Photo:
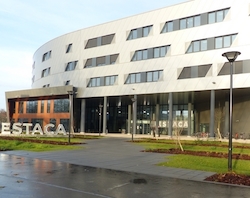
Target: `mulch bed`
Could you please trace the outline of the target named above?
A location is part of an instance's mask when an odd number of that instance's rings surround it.
[[[205,179],[205,181],[219,182],[224,183],[239,185],[241,185],[250,186],[250,176],[245,175],[241,175],[231,172],[223,174],[215,174]],[[212,157],[223,158],[228,158],[228,154],[224,153],[214,152],[192,151],[182,151],[179,149],[154,149],[150,150],[145,150],[141,152],[153,152],[158,153],[177,154],[182,154],[200,156]],[[233,159],[250,160],[250,156],[249,155],[233,154],[232,157]]]

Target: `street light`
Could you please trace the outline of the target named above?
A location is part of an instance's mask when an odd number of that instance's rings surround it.
[[[101,127],[101,121],[102,109],[103,105],[100,104],[99,107],[99,135],[100,137]]]
[[[73,124],[73,96],[75,93],[75,91],[68,91],[70,104],[70,120],[69,129],[68,142],[70,145],[70,136],[72,132]]]
[[[133,125],[132,138],[132,142],[133,140],[133,135],[136,134],[136,125],[137,119],[136,121],[137,115],[137,95],[133,95],[135,96],[131,99],[133,104]]]
[[[222,54],[222,56],[227,58],[227,59],[230,63],[230,105],[229,109],[230,113],[229,118],[230,116],[229,125],[229,140],[228,157],[228,171],[232,171],[232,127],[233,129],[232,120],[232,111],[233,89],[233,63],[241,53],[237,51],[229,51],[231,52],[226,52]]]

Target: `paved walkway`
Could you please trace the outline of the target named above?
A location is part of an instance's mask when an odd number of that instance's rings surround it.
[[[65,151],[47,152],[39,152],[17,151],[9,151],[2,153],[9,155],[22,156],[28,158],[35,158],[55,161],[58,162],[64,162],[72,164],[88,166],[108,169],[140,173],[152,175],[163,176],[182,179],[197,181],[203,181],[207,177],[214,174],[214,172],[197,171],[193,170],[174,168],[156,166],[157,163],[166,161],[167,154],[150,153],[142,152],[143,147],[139,145],[130,143],[127,141],[131,138],[127,135],[125,136],[115,137],[111,135],[104,138],[92,140],[86,140],[87,144],[83,145],[86,148],[82,150]]]

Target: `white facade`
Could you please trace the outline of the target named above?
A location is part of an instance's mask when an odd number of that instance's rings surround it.
[[[35,66],[33,71],[34,81],[31,88],[40,88],[48,84],[52,87],[57,86],[63,86],[65,82],[69,80],[72,85],[78,88],[78,92],[77,97],[81,98],[105,96],[115,96],[134,94],[143,94],[193,91],[229,88],[229,78],[227,75],[217,76],[223,65],[227,60],[220,55],[226,51],[239,51],[243,54],[236,60],[244,60],[248,59],[248,53],[250,46],[250,29],[246,27],[250,24],[249,9],[250,0],[241,0],[241,3],[231,0],[210,1],[202,0],[195,0],[183,3],[119,20],[104,24],[84,29],[61,36],[50,41],[39,48],[35,53],[34,58]],[[161,33],[162,28],[166,22],[212,12],[226,8],[230,8],[223,21],[166,33]],[[219,49],[207,50],[201,52],[191,53],[186,53],[188,47],[192,41],[223,36],[232,34],[237,34],[237,35],[231,46]],[[164,45],[170,45],[170,49],[165,57],[131,62],[134,51],[163,46]],[[129,73],[134,73],[152,71],[163,70],[163,74],[157,82],[148,83],[124,84]],[[184,67],[205,65],[212,64],[205,77],[200,78],[184,79],[178,80],[178,76]],[[83,68],[87,59],[110,55],[120,54],[115,64],[90,68]],[[113,86],[104,86],[91,88],[87,88],[88,83],[90,78],[99,77],[110,76],[113,75],[119,75]],[[89,39],[105,36],[105,35],[115,34],[111,44],[102,46],[85,49],[86,44]],[[131,30],[142,27],[150,26],[152,24],[152,28],[148,36],[131,40],[126,40]],[[239,74],[234,76],[234,88],[249,87],[250,83],[249,79],[250,73]],[[75,70],[65,72],[66,64],[72,61],[78,61]],[[50,75],[41,79],[42,70],[50,67]],[[43,54],[52,50],[50,59],[46,61],[42,62]],[[72,49],[69,53],[65,53],[67,46],[72,42]]]
[[[66,34],[47,42],[36,51],[34,55],[32,91],[44,87],[57,87],[69,85],[77,88],[77,93],[75,97],[77,106],[75,110],[79,107],[77,128],[81,131],[96,130],[97,123],[104,131],[109,128],[110,121],[114,132],[125,128],[129,133],[133,123],[138,123],[134,127],[142,133],[147,133],[154,120],[159,128],[167,128],[166,134],[172,135],[172,127],[179,123],[178,119],[183,116],[187,127],[187,136],[200,131],[209,132],[211,136],[220,126],[225,136],[228,131],[228,91],[230,86],[229,69],[229,63],[222,54],[228,51],[237,51],[241,52],[235,63],[235,69],[233,79],[233,85],[236,99],[234,107],[235,113],[234,133],[250,134],[249,127],[250,120],[247,109],[250,105],[250,58],[248,53],[250,49],[250,0],[191,0],[183,3],[91,27]],[[132,101],[127,99],[138,96],[136,103],[137,108],[132,108]],[[122,111],[125,111],[120,125],[118,119]],[[132,119],[132,111],[137,111],[137,118]],[[220,108],[223,115],[219,119],[217,113]],[[94,112],[102,113],[102,121]],[[113,111],[113,118],[110,111]]]

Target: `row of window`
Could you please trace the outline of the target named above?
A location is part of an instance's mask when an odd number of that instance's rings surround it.
[[[125,82],[125,84],[143,83],[146,82],[157,82],[161,78],[163,74],[163,70],[156,70],[158,71],[153,71],[134,73],[129,74]],[[182,79],[197,78],[206,77],[206,76],[212,65],[213,64],[206,64],[208,65],[203,65],[184,67],[181,71],[178,77],[178,80]],[[87,87],[91,87],[108,86],[114,85],[118,77],[118,75],[114,75],[112,76],[98,77],[92,78],[90,79]],[[250,60],[246,60],[242,61],[236,61],[233,67],[234,67],[233,72],[235,74],[250,73]],[[230,65],[227,61],[223,66],[218,74],[218,76],[225,75],[229,75],[230,73]],[[69,80],[65,82],[65,85],[69,85],[70,81]],[[49,86],[49,84],[44,86],[45,87]]]
[[[171,32],[174,31],[190,28],[213,23],[222,22],[226,16],[229,10],[229,8],[226,8],[226,9],[214,11],[213,12],[205,13],[197,15],[171,21],[167,21],[163,27],[161,33]]]
[[[163,28],[162,29],[161,33],[170,32],[183,29],[195,27],[203,25],[210,24],[223,21],[229,10],[229,8],[219,10],[194,16],[192,16],[184,18],[166,22]],[[91,48],[104,45],[111,44],[115,35],[116,34],[109,34],[111,35],[107,35],[95,38],[89,39],[86,44],[85,49]],[[147,37],[152,29],[153,25],[142,27],[131,30],[127,38],[127,40],[137,39],[138,38]],[[44,61],[48,60],[51,56],[51,51],[49,51],[44,54],[43,53],[42,61]],[[66,47],[66,53],[67,53],[71,52],[73,43],[69,43]]]
[[[69,99],[55,99],[54,102],[54,113],[65,113],[69,112]],[[44,105],[44,100],[41,100],[40,107],[38,107],[38,101],[26,101],[26,113],[38,113],[38,108],[40,108],[40,112],[43,113],[45,112]],[[20,100],[19,105],[18,113],[24,113],[24,102]],[[51,113],[51,102],[49,99],[47,102],[47,113]]]
[[[214,37],[200,40],[192,41],[188,48],[186,53],[190,53],[203,51],[217,49],[229,47],[231,46],[237,35],[238,34],[233,34],[231,35],[227,35],[218,37]]]

